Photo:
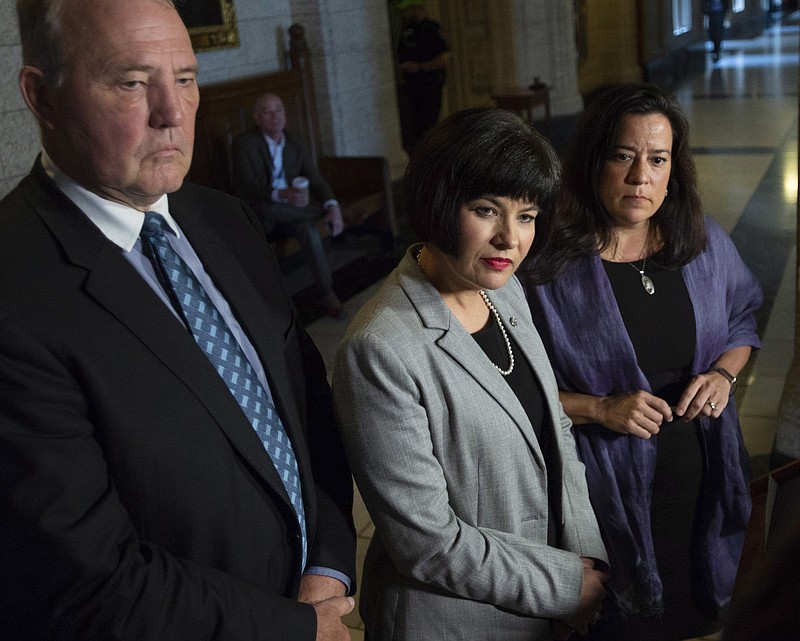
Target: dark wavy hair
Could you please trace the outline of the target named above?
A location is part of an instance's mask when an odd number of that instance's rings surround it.
[[[431,243],[449,255],[458,256],[460,252],[459,234],[461,206],[486,194],[534,203],[540,211],[537,222],[553,207],[560,179],[560,162],[549,142],[513,113],[495,108],[476,108],[462,111],[445,118],[421,138],[414,149],[404,177],[404,203],[411,229],[420,240]]]
[[[575,258],[600,253],[615,241],[612,219],[601,200],[600,193],[602,171],[615,143],[623,118],[628,115],[663,114],[669,121],[672,129],[671,172],[667,187],[669,195],[653,216],[649,230],[650,240],[661,239],[664,245],[651,259],[658,264],[670,268],[678,268],[686,264],[706,248],[706,238],[704,220],[694,161],[689,148],[687,121],[675,98],[657,86],[646,84],[628,84],[609,87],[599,91],[584,111],[565,161],[562,188],[558,199],[557,215],[544,223],[549,224],[547,247],[526,264],[526,275],[537,283],[556,277]]]

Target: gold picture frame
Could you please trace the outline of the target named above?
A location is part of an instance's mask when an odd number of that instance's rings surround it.
[[[233,0],[174,0],[175,5],[188,30],[194,51],[199,52],[230,48],[238,48],[240,44],[236,15]]]

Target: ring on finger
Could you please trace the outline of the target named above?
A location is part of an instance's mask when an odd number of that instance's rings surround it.
[[[711,401],[710,400],[707,404],[709,405],[712,410],[712,411],[716,411],[717,407],[717,405],[715,402]]]

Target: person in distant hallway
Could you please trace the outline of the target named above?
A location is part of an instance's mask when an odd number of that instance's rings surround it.
[[[705,0],[705,5],[704,12],[707,17],[708,23],[708,37],[713,46],[712,55],[713,62],[718,62],[721,54],[721,48],[724,32],[724,22],[729,10],[729,0]]]
[[[304,256],[311,269],[320,292],[319,306],[331,317],[341,318],[345,310],[333,289],[333,279],[316,221],[323,214],[333,237],[342,233],[344,227],[341,209],[331,188],[310,159],[303,140],[286,130],[287,119],[283,101],[274,94],[266,93],[257,98],[253,108],[254,127],[237,136],[233,142],[234,182],[238,195],[251,205],[259,215],[267,233],[294,236],[300,242]],[[307,178],[309,183],[306,189],[297,188],[292,182],[299,176]],[[310,201],[309,194],[317,200],[318,204]]]
[[[754,315],[761,303],[761,288],[725,232],[702,211],[694,163],[690,153],[687,121],[675,99],[655,85],[626,85],[604,89],[585,109],[565,164],[562,197],[546,249],[520,271],[532,310],[555,371],[565,412],[572,419],[580,456],[586,467],[590,494],[610,558],[609,594],[600,619],[587,636],[594,641],[671,641],[700,636],[717,628],[730,600],[750,510],[750,468],[734,400],[736,379],[754,349],[760,346]]]
[[[602,604],[607,567],[606,555],[588,497],[584,468],[578,460],[570,424],[558,401],[556,383],[515,272],[534,243],[538,218],[549,216],[560,172],[558,158],[549,143],[515,115],[500,109],[471,109],[448,116],[427,133],[414,150],[404,178],[405,202],[411,227],[422,242],[411,246],[402,261],[353,321],[338,350],[333,374],[334,400],[354,476],[376,528],[365,559],[360,608],[369,641],[432,641],[437,640],[548,641],[586,632]]]
[[[238,197],[184,182],[193,154],[198,64],[186,29],[170,0],[17,0],[24,66],[18,77],[23,98],[39,125],[42,151],[29,174],[0,203],[0,639],[7,641],[345,641],[351,637],[341,618],[353,609],[355,536],[352,518],[352,482],[336,424],[323,360],[299,322],[255,213]]]
[[[415,143],[427,131],[436,124],[440,114],[446,66],[450,55],[447,44],[440,32],[440,24],[428,19],[422,0],[400,0],[398,7],[401,11],[403,26],[398,48],[398,61],[411,107],[411,118]]]

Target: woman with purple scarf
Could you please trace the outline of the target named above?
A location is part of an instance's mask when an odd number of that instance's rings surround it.
[[[566,162],[560,210],[548,232],[548,247],[521,273],[535,322],[553,363],[565,412],[572,420],[580,457],[586,466],[590,495],[609,554],[612,572],[601,620],[590,629],[589,640],[671,641],[704,635],[719,628],[732,591],[750,509],[748,486],[750,472],[733,395],[738,375],[759,343],[753,313],[761,304],[761,289],[723,230],[702,212],[694,164],[689,148],[687,122],[674,98],[655,86],[625,85],[604,90],[585,110]]]

